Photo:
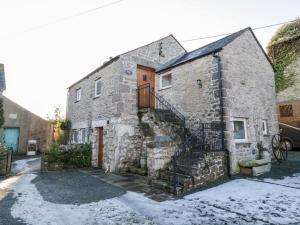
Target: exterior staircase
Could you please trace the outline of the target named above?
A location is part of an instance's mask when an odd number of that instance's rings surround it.
[[[185,124],[186,120],[183,114],[182,114],[173,106],[162,97],[150,89],[150,85],[142,85],[137,90],[138,100],[140,97],[140,93],[148,94],[147,98],[149,98],[149,106],[145,105],[145,101],[143,101],[143,107],[140,107],[138,102],[139,109],[147,110],[151,110],[155,116],[155,120],[164,123],[168,123],[177,128],[174,130],[181,140],[181,144],[178,145],[170,163],[169,163],[165,169],[159,171],[159,175],[157,179],[151,180],[151,184],[168,192],[178,195],[191,190],[197,187],[202,186],[221,177],[225,176],[226,160],[225,153],[222,149],[221,144],[221,128],[220,123],[207,123],[199,124],[197,128],[187,129]],[[155,104],[151,103],[150,98],[155,99]]]

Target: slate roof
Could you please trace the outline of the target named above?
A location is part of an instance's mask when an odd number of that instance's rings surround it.
[[[2,64],[0,64],[0,92],[3,92],[6,88],[5,73],[4,69],[4,65]]]
[[[231,34],[221,39],[216,41],[197,49],[187,53],[185,53],[174,58],[164,64],[163,64],[156,68],[156,72],[162,72],[162,71],[185,63],[207,55],[220,50],[228,44],[234,40],[247,30],[251,31],[251,27],[247,27],[247,28]]]

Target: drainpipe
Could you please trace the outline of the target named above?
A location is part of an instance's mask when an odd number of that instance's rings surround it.
[[[221,125],[220,123],[221,129],[221,146],[222,150],[226,151],[227,159],[227,170],[229,178],[231,176],[230,169],[230,157],[229,150],[226,148],[225,143],[225,137],[224,132],[225,128],[224,119],[224,108],[223,89],[223,83],[222,76],[221,61],[221,57],[216,53],[218,52],[214,52],[213,55],[213,57],[217,59],[217,69],[219,84],[219,91],[220,109],[220,119]]]

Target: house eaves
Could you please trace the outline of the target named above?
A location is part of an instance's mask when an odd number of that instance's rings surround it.
[[[250,27],[241,30],[209,44],[197,49],[187,53],[181,55],[175,58],[156,68],[156,72],[158,73],[162,73],[162,72],[178,66],[192,61],[208,55],[222,50],[224,47],[233,41],[238,37],[248,30],[252,31]]]

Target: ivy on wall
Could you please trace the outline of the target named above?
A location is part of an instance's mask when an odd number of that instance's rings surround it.
[[[295,83],[295,77],[296,73],[293,69],[288,67],[300,56],[300,19],[297,19],[295,22],[284,25],[278,29],[276,33],[272,38],[269,43],[267,48],[267,52],[274,66],[275,73],[276,89],[277,92],[280,92],[291,86]]]

